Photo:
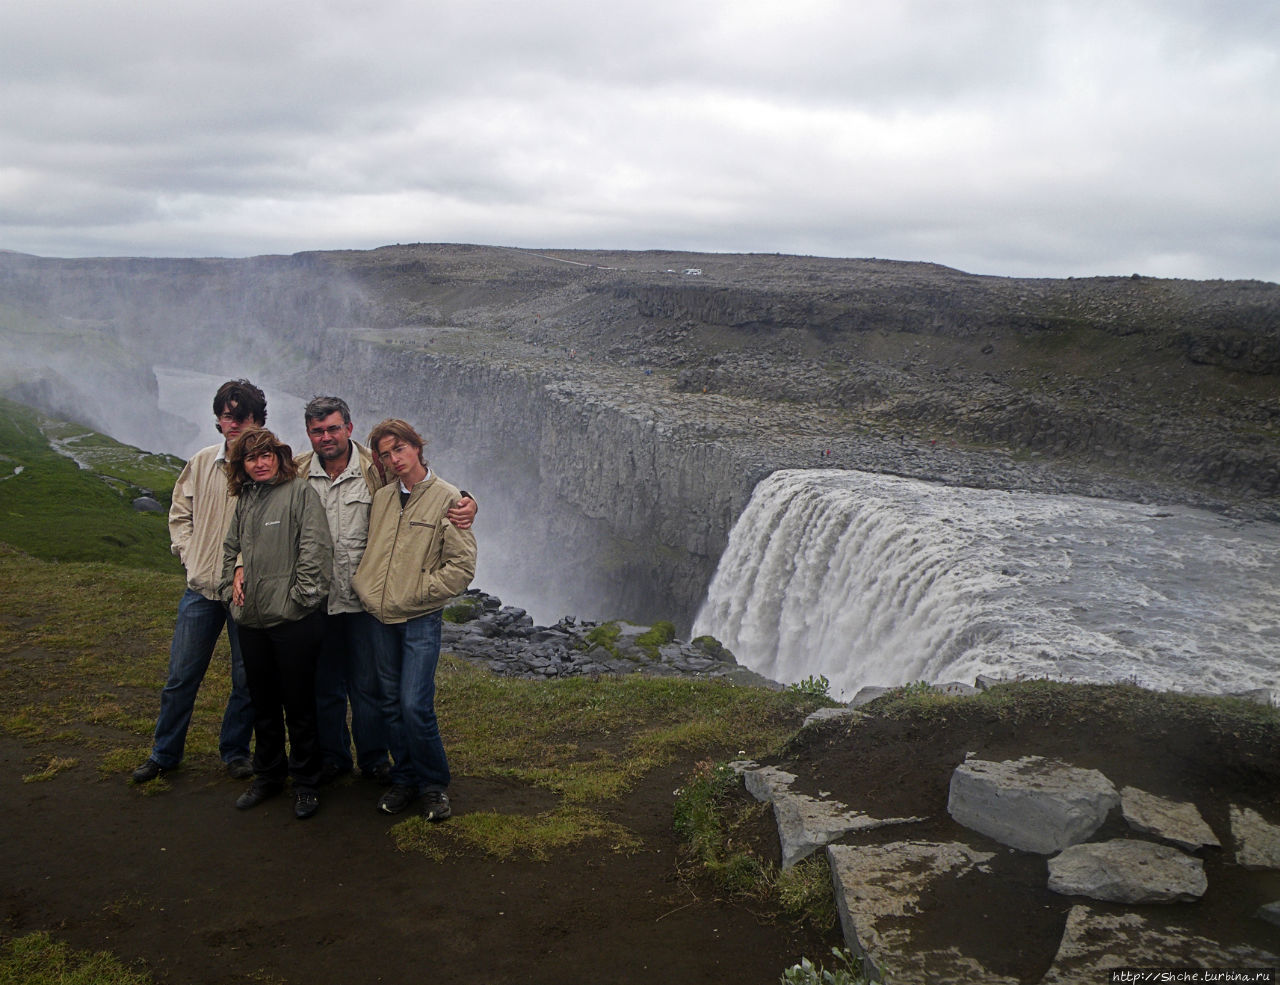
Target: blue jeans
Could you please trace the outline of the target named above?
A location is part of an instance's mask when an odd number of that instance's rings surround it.
[[[388,745],[372,639],[381,625],[367,611],[326,615],[324,636],[316,669],[316,700],[319,743],[325,763],[335,763],[345,771],[352,769],[351,743],[354,734],[356,761],[363,772],[368,773],[388,762]],[[350,732],[347,723],[348,698],[351,710]]]
[[[374,620],[372,639],[390,751],[394,761],[391,777],[392,783],[407,785],[421,792],[446,790],[450,781],[450,774],[434,708],[435,674],[440,652],[442,621],[441,612],[436,612],[412,619],[402,624],[386,625]]]
[[[221,727],[219,750],[223,762],[248,757],[254,718],[236,629],[222,602],[210,600],[188,587],[181,598],[171,646],[168,678],[161,695],[161,704],[150,758],[167,770],[174,768],[181,762],[197,693],[206,673],[217,640],[225,624],[230,645],[232,686]]]

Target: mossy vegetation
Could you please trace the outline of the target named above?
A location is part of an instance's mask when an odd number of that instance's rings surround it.
[[[661,620],[656,622],[645,632],[636,637],[636,644],[655,660],[659,659],[659,648],[675,639],[676,632],[674,624],[669,621]]]
[[[149,985],[153,980],[149,974],[129,970],[117,958],[105,951],[91,952],[72,950],[66,942],[55,940],[46,932],[25,935],[0,944],[0,981],[6,985]]]
[[[727,763],[701,762],[678,793],[674,814],[675,829],[684,843],[683,865],[694,871],[708,874],[721,893],[771,907],[788,919],[807,922],[821,931],[834,927],[836,919],[829,869],[823,854],[816,854],[783,871],[765,857],[752,833],[773,821],[770,805],[757,802],[743,792],[741,780]]]

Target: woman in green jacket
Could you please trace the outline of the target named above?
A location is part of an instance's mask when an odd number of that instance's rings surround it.
[[[228,486],[237,503],[223,544],[222,594],[238,627],[254,717],[254,780],[235,805],[246,810],[283,791],[286,776],[293,782],[295,816],[302,820],[316,813],[322,758],[317,738],[315,676],[332,567],[331,539],[323,505],[305,479],[298,477],[290,447],[264,428],[244,431],[228,454]]]

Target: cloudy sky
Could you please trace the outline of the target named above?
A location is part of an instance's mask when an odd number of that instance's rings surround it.
[[[0,9],[0,248],[47,255],[240,256],[423,241],[527,246],[773,252],[936,261],[978,273],[1052,276],[1141,273],[1158,276],[1280,279],[1280,11],[1274,0],[644,0],[467,0],[446,4],[428,0],[43,0]]]

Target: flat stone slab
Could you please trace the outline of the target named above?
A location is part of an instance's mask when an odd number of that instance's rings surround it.
[[[1280,827],[1269,823],[1254,810],[1230,805],[1229,812],[1232,836],[1234,843],[1237,863],[1247,869],[1255,870],[1268,869],[1280,869]]]
[[[747,790],[758,802],[771,803],[779,796],[787,792],[788,788],[798,779],[796,775],[774,767],[757,767],[753,763],[751,768],[739,771]]]
[[[1202,861],[1172,847],[1143,841],[1116,839],[1108,842],[1080,844],[1069,847],[1048,861],[1048,889],[1063,895],[1086,896],[1100,901],[1131,904],[1189,902],[1201,898],[1208,887]]]
[[[831,845],[827,849],[838,911],[846,944],[864,957],[864,967],[873,978],[901,985],[983,982],[992,985],[1013,985],[1017,980],[998,976],[956,948],[923,947],[912,940],[919,923],[911,918],[922,915],[918,902],[923,891],[936,880],[954,879],[992,859],[993,853],[979,851],[961,843],[900,842],[874,846]]]
[[[995,762],[969,759],[952,773],[947,810],[959,824],[1020,850],[1049,855],[1088,839],[1102,824],[1110,810],[1120,804],[1120,796],[1103,774],[1032,756],[1013,761]]]
[[[876,818],[863,812],[853,811],[840,802],[791,793],[789,788],[797,779],[796,775],[774,767],[760,767],[752,761],[738,761],[730,764],[742,777],[746,788],[758,801],[772,804],[782,853],[782,868],[787,869],[846,833],[923,820],[919,818]]]
[[[1150,834],[1192,851],[1205,846],[1220,847],[1220,841],[1192,803],[1168,800],[1131,786],[1121,789],[1121,803],[1122,813],[1130,828],[1141,833]]]
[[[1039,985],[1073,985],[1109,981],[1108,970],[1124,968],[1167,969],[1183,967],[1216,968],[1268,968],[1276,966],[1280,959],[1266,952],[1246,947],[1227,947],[1175,927],[1157,927],[1137,913],[1102,913],[1086,905],[1078,905],[1070,909],[1061,943],[1049,971]]]
[[[806,795],[786,793],[777,796],[772,800],[782,855],[782,869],[788,868],[848,833],[922,821],[924,818],[876,818],[865,813],[852,810],[838,801],[817,799]]]

